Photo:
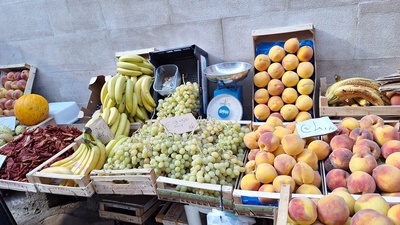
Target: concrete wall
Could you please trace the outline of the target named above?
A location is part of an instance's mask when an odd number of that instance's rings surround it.
[[[345,78],[357,76],[373,78],[394,73],[399,67],[399,58],[400,46],[397,42],[400,35],[400,2],[396,0],[351,0],[329,1],[294,0],[227,0],[221,1],[207,0],[57,0],[0,0],[1,17],[0,48],[0,65],[26,63],[34,65],[38,68],[33,91],[46,97],[50,102],[61,101],[75,101],[81,106],[85,106],[90,94],[87,88],[91,76],[115,74],[116,52],[154,47],[161,50],[195,44],[209,53],[210,64],[226,61],[243,61],[252,63],[254,56],[253,47],[252,30],[271,28],[310,23],[315,25],[315,36],[317,72],[319,77],[327,77],[328,82],[333,82],[333,75],[338,74]],[[244,95],[245,119],[249,119],[251,114],[251,75],[242,82],[245,90]]]

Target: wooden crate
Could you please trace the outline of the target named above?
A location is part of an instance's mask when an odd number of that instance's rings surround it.
[[[319,117],[327,116],[333,119],[339,119],[350,116],[358,119],[366,115],[377,115],[385,119],[400,119],[400,106],[364,106],[366,107],[358,106],[329,106],[327,98],[324,96],[326,90],[328,86],[326,82],[326,76],[320,79],[321,86],[319,93]]]
[[[24,89],[24,94],[30,94],[32,90],[33,84],[35,78],[36,72],[36,67],[32,65],[26,64],[12,64],[8,65],[1,65],[0,68],[1,74],[0,76],[6,76],[8,72],[15,71],[21,72],[23,70],[29,70],[29,77],[27,81],[25,91]],[[0,82],[0,87],[4,87],[3,86]]]
[[[159,199],[167,201],[197,205],[207,207],[218,208],[222,207],[227,210],[233,210],[233,199],[232,197],[233,187],[214,184],[203,183],[193,182],[176,179],[161,176],[157,178],[157,195]],[[221,193],[221,197],[216,197],[204,195],[198,195],[194,193],[185,192],[177,191],[176,189],[177,185],[206,190],[217,191]]]
[[[110,197],[105,195],[99,203],[99,216],[103,218],[132,223],[139,224],[143,224],[149,217],[153,215],[162,203],[162,201],[158,201],[157,196],[142,196],[138,197],[134,196],[115,196]]]
[[[69,175],[48,173],[40,172],[41,169],[50,164],[54,162],[54,160],[65,153],[72,148],[75,150],[78,148],[81,143],[79,142],[73,142],[68,146],[49,159],[44,162],[26,175],[29,182],[30,183],[34,184],[38,192],[72,196],[91,197],[95,193],[91,182],[89,176],[77,175]],[[76,187],[64,186],[60,186],[61,181],[66,179],[75,181],[77,185]]]
[[[155,218],[156,222],[161,223],[164,225],[188,225],[188,222],[186,213],[184,208],[184,204],[180,203],[178,203],[166,202],[160,210]]]
[[[153,169],[131,169],[127,170],[95,170],[91,172],[90,176],[94,189],[97,194],[111,194],[134,195],[156,195],[156,177],[155,173]]]
[[[14,181],[10,180],[0,179],[0,189],[12,190],[16,191],[31,192],[38,192],[37,188],[36,187],[33,183],[25,182]]]

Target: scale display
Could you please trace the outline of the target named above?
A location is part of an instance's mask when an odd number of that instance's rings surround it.
[[[209,117],[222,120],[232,120],[236,121],[241,119],[243,115],[243,111],[241,102],[235,97],[231,95],[227,94],[222,94],[215,96],[209,103],[207,110],[207,117]]]

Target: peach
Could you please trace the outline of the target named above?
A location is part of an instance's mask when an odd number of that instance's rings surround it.
[[[300,111],[295,118],[295,121],[298,122],[306,121],[307,120],[312,119],[312,117],[311,113],[304,111]]]
[[[298,57],[294,54],[286,54],[286,56],[282,59],[281,63],[283,67],[286,71],[291,71],[296,69],[299,63],[299,61]]]
[[[294,197],[296,198],[292,198],[289,202],[288,209],[288,215],[292,221],[296,224],[311,224],[317,220],[317,206],[310,198],[304,197]]]
[[[292,170],[291,175],[295,181],[296,184],[300,186],[300,185],[305,184],[310,184],[313,182],[314,178],[314,172],[313,168],[308,165],[307,163],[301,162],[297,162],[294,166]]]
[[[332,164],[328,156],[324,161],[324,167],[326,172],[329,172],[330,170],[335,169],[335,168]]]
[[[312,184],[304,184],[300,185],[296,190],[296,193],[299,194],[314,194],[321,195],[322,193],[320,189],[314,185]]]
[[[263,163],[269,163],[267,164],[273,165],[275,157],[273,153],[265,151],[259,151],[256,155],[255,157],[255,161],[257,166]]]
[[[399,133],[398,129],[391,125],[386,124],[381,126],[376,127],[373,131],[374,141],[378,143],[379,146],[381,146],[387,142],[391,140],[399,140]]]
[[[12,94],[12,99],[16,100],[22,96],[24,94],[23,91],[16,89],[18,90],[14,90]]]
[[[323,135],[323,140],[329,143],[330,143],[331,139],[336,136],[338,135],[342,135],[343,134],[348,136],[350,132],[350,130],[346,128],[346,127],[339,123],[340,124],[336,124],[337,130],[337,131],[330,133],[326,135]]]
[[[273,152],[272,152],[275,156],[276,158],[278,155],[285,154],[286,154],[283,149],[282,145],[280,144],[277,149]]]
[[[259,148],[258,141],[258,140],[260,136],[257,132],[253,131],[252,131],[248,133],[243,137],[243,141],[248,149],[254,149]]]
[[[254,108],[254,115],[258,120],[262,121],[266,120],[269,116],[270,115],[270,111],[269,107],[265,104],[257,104]]]
[[[285,70],[281,64],[276,62],[275,63],[271,63],[271,65],[269,66],[267,71],[271,78],[274,79],[280,79],[283,75],[285,71]]]
[[[398,140],[389,140],[381,146],[381,154],[385,159],[390,155],[396,152],[400,152],[400,141]]]
[[[286,103],[288,104],[295,103],[296,100],[298,96],[298,94],[296,90],[297,89],[295,89],[291,87],[287,87],[289,88],[285,88],[282,93],[281,97],[285,104]]]
[[[8,99],[4,97],[5,98],[0,98],[0,108],[5,109],[7,109],[5,107],[5,103]]]
[[[360,128],[360,123],[356,118],[352,117],[344,117],[341,121],[340,123],[351,131],[357,128]]]
[[[400,169],[394,166],[386,164],[380,164],[373,170],[372,175],[376,183],[376,184],[380,191],[385,192],[400,192]]]
[[[361,139],[366,139],[373,140],[373,135],[371,131],[370,131],[366,128],[356,128],[350,131],[349,137],[353,139],[355,141],[357,141]]]
[[[275,127],[272,125],[267,123],[263,123],[265,124],[261,124],[260,127],[259,125],[255,131],[260,135],[266,132],[273,132],[275,131]]]
[[[294,156],[300,154],[303,150],[305,146],[305,141],[299,136],[295,134],[289,134],[285,136],[284,136],[281,141],[282,146],[285,153]]]
[[[267,89],[263,88],[260,88],[256,90],[254,94],[254,101],[258,104],[266,104],[268,102],[269,98],[269,93]]]
[[[14,90],[10,89],[5,92],[5,97],[8,99],[12,99],[12,97]]]
[[[312,59],[314,52],[312,47],[308,46],[303,46],[299,48],[297,52],[297,56],[299,59],[299,61],[304,62],[310,61]]]
[[[15,116],[14,111],[14,109],[10,109],[9,111],[8,109],[8,113],[5,109],[3,112],[5,116]]]
[[[275,129],[275,131],[273,132],[281,141],[283,137],[289,134],[292,134],[292,131],[287,128],[283,126],[276,126]]]
[[[21,79],[28,80],[29,76],[29,70],[25,70],[21,71]]]
[[[278,112],[280,114],[279,112],[282,107],[283,107],[284,103],[281,97],[279,96],[270,96],[270,98],[267,104],[267,105],[273,113],[274,112]]]
[[[298,108],[293,104],[284,104],[280,110],[280,112],[285,121],[291,121],[295,120],[295,119],[299,112]]]
[[[281,186],[284,184],[290,185],[290,191],[293,192],[295,188],[296,185],[294,180],[291,176],[287,175],[278,175],[273,181],[272,183],[274,188],[275,192],[280,193],[281,189]]]
[[[256,178],[255,174],[251,173],[244,175],[240,181],[240,188],[243,190],[251,190],[256,191],[260,188],[261,184]]]
[[[11,86],[12,82],[11,80],[7,80],[4,84],[4,88],[6,88],[8,90],[12,89],[12,84]]]
[[[296,163],[296,161],[294,157],[287,154],[281,154],[277,156],[276,156],[273,164],[276,170],[279,175],[290,175],[293,168]]]
[[[5,96],[5,94],[7,91],[8,90],[2,87],[1,89],[0,87],[0,98],[4,98]]]
[[[349,163],[353,155],[352,151],[346,148],[337,148],[330,153],[329,158],[331,162],[334,167],[339,169],[348,170],[349,168]]]
[[[370,130],[372,132],[375,128],[379,126],[384,125],[384,120],[380,116],[369,114],[371,115],[366,115],[361,118],[359,122],[361,128],[366,128]]]
[[[331,169],[326,175],[326,184],[329,190],[333,191],[334,190],[337,188],[342,187],[347,188],[347,180],[350,175],[349,172],[346,171],[341,169]]]
[[[275,193],[274,189],[272,184],[265,184],[261,185],[261,186],[258,191],[260,192]],[[263,197],[259,197],[258,200],[263,203],[266,204],[273,204],[277,202],[277,199]]]
[[[11,71],[6,74],[7,80],[12,81],[16,79],[14,79],[15,73],[16,72]]]
[[[17,71],[19,72],[15,72],[14,76],[14,80],[18,80],[17,81],[21,79],[21,72]]]
[[[275,45],[271,47],[268,53],[268,56],[272,62],[281,62],[283,58],[286,54],[284,48],[278,45]]]
[[[338,148],[340,148],[353,149],[353,148],[355,141],[347,135],[343,134],[342,134],[334,136],[331,140],[330,143],[330,144],[332,151],[333,151]]]
[[[245,174],[254,173],[255,173],[256,167],[257,166],[255,160],[250,160],[246,162],[244,168],[245,166]]]
[[[318,139],[309,143],[307,147],[309,149],[316,153],[318,160],[322,160],[326,159],[329,155],[331,151],[330,145],[326,142],[322,140],[318,140]]]
[[[3,110],[3,115],[5,116],[9,116],[10,112],[10,110],[6,109]]]
[[[291,121],[293,122],[289,122],[284,125],[285,128],[289,129],[292,133],[296,132],[296,126],[297,122],[295,121]]]
[[[314,73],[314,65],[310,62],[300,62],[298,65],[296,70],[299,76],[299,77],[304,78],[310,78]]]
[[[390,208],[388,203],[380,194],[376,193],[367,193],[362,195],[356,200],[354,205],[354,209],[356,213],[361,210],[366,209],[372,209],[377,211],[385,215],[387,215],[387,213],[389,209]]]
[[[349,208],[350,216],[351,216],[355,213],[354,208],[355,201],[356,201],[354,197],[349,193],[347,189],[343,188],[336,188],[330,193],[336,195],[337,195],[343,198],[347,204]]]
[[[256,148],[258,149],[251,149],[248,154],[248,160],[254,160],[257,154],[260,150],[261,149]]]
[[[293,37],[295,38],[290,38],[285,41],[284,46],[284,50],[289,53],[293,53],[292,54],[297,52],[300,46],[300,45],[299,41],[297,37]]]
[[[295,104],[297,108],[301,111],[308,111],[312,109],[314,103],[312,98],[308,95],[299,95],[297,99],[296,100]]]
[[[365,153],[369,153],[373,155],[375,159],[379,159],[381,155],[381,148],[376,142],[366,139],[361,139],[361,140],[356,141],[352,149],[353,153],[359,153],[363,152]]]
[[[260,150],[269,151],[267,152],[272,152],[276,150],[280,144],[280,140],[274,133],[270,132],[266,132],[262,134],[261,134],[258,140],[258,146]]]
[[[15,81],[12,81],[11,86],[11,88],[15,90],[16,89],[18,89],[18,83],[17,85],[18,81],[17,80],[13,80]]]
[[[347,180],[347,187],[350,193],[353,194],[361,194],[372,193],[376,191],[376,184],[373,177],[369,174],[365,172],[361,171],[356,171],[351,173]]]
[[[271,63],[270,58],[269,59],[268,55],[262,54],[258,54],[255,58],[254,62],[254,66],[256,70],[260,71],[264,71],[268,69],[268,68]]]
[[[6,81],[8,81],[7,76],[5,75],[3,76],[1,76],[0,79],[1,83],[3,86],[4,87]]]
[[[348,206],[345,200],[341,197],[337,195],[332,194],[328,194],[319,199],[317,205],[318,219],[323,223],[327,225],[341,225],[345,224],[349,217],[350,213]]]
[[[280,119],[282,118],[275,116],[277,117],[272,117],[270,116],[266,121],[266,123],[271,125],[275,127],[279,126],[283,126],[283,119]]]
[[[13,107],[15,100],[11,99],[8,99],[4,104],[5,108],[9,110],[13,109]]]
[[[313,185],[319,188],[321,187],[322,183],[322,179],[320,173],[318,171],[314,171],[314,178],[312,182],[310,183]]]
[[[314,81],[312,79],[308,78],[302,78],[304,79],[300,79],[296,87],[298,92],[303,95],[311,95],[314,90]]]
[[[400,168],[400,152],[395,152],[391,154],[386,158],[385,162],[386,164],[394,166],[398,168],[399,170]]]
[[[270,114],[270,117],[276,117],[283,122],[284,120],[282,116],[279,112],[274,112]],[[276,97],[278,97],[277,95]]]
[[[309,149],[305,148],[301,153],[296,156],[297,163],[298,162],[304,162],[308,164],[313,170],[318,170],[318,158],[315,152]]]
[[[279,79],[271,79],[267,86],[267,89],[270,95],[273,96],[277,96],[281,95],[285,87],[281,80]]]
[[[390,101],[391,105],[400,105],[400,93],[398,93],[394,94],[394,95],[390,97]]]
[[[372,225],[393,225],[393,222],[385,215],[375,210],[371,209],[363,209],[365,210],[361,210],[354,214],[351,220],[351,225],[367,225],[365,224]]]
[[[400,225],[400,204],[396,204],[396,205],[391,206],[387,213],[387,218],[388,216],[391,221],[392,221],[394,225]]]
[[[258,72],[254,75],[253,80],[254,85],[259,88],[263,88],[267,86],[271,78],[267,71],[261,71],[259,72]]]
[[[285,86],[286,87],[295,87],[300,79],[298,74],[296,72],[292,71],[285,71],[281,78],[282,82]]]
[[[367,173],[372,174],[372,170],[378,165],[376,160],[374,156],[372,154],[368,153],[361,152],[359,153],[355,153],[351,158],[349,164],[349,168],[351,172],[358,171],[362,171]]]
[[[271,164],[267,163],[262,163],[256,166],[255,176],[258,181],[263,184],[271,183],[278,175],[275,169]]]
[[[388,91],[384,93],[386,94],[385,95],[389,98],[390,98],[394,95],[398,93],[399,92],[392,91]]]

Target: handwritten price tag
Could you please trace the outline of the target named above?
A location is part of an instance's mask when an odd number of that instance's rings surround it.
[[[193,131],[199,129],[197,121],[193,115],[194,114],[189,113],[184,115],[167,118],[162,119],[161,122],[166,128],[169,132],[173,133],[180,134]]]
[[[110,141],[114,138],[114,136],[106,122],[105,122],[101,116],[97,119],[91,124],[89,126],[92,130],[93,134],[104,144],[109,142]]]
[[[333,122],[328,118],[330,117],[320,117],[322,118],[317,118],[308,120],[301,122],[296,123],[296,128],[300,137],[303,138],[323,135],[337,131],[337,126],[333,124]]]

